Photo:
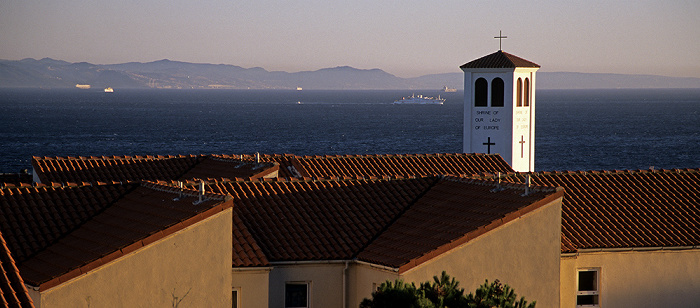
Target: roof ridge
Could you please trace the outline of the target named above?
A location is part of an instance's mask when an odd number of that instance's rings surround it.
[[[143,181],[141,184],[142,187],[162,192],[180,195],[181,196],[193,197],[197,197],[200,195],[200,191],[187,187],[183,185],[183,189],[176,186],[173,186],[162,183],[147,181]],[[227,195],[217,193],[209,191],[205,191],[203,195],[207,196],[207,200],[225,201]]]
[[[498,189],[503,190],[507,189],[512,190],[523,190],[527,189],[531,193],[537,192],[548,193],[552,193],[556,192],[561,189],[557,187],[540,185],[531,184],[531,186],[524,182],[508,182],[498,183],[496,178],[485,178],[461,177],[450,175],[444,177],[446,181],[451,181],[464,183],[471,184],[487,186],[496,186]],[[516,174],[507,174],[507,176],[518,175]]]
[[[438,156],[436,157],[445,156],[495,156],[499,154],[473,153],[463,153],[439,152],[437,153],[405,153],[401,154],[397,153],[367,154],[335,154],[313,155],[295,156],[295,158],[302,159],[318,159],[341,158],[366,158],[389,157],[431,157]]]

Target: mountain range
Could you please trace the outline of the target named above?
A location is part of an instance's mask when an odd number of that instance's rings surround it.
[[[358,69],[346,66],[299,72],[268,71],[260,67],[248,68],[233,65],[193,63],[174,61],[166,59],[147,63],[133,62],[118,64],[101,65],[84,62],[73,63],[47,58],[39,60],[28,58],[21,60],[0,60],[0,88],[74,88],[78,84],[90,85],[94,88],[155,88],[200,89],[222,88],[227,89],[295,89],[299,87],[306,89],[339,89],[354,90],[377,89],[440,89],[446,86],[459,89],[463,88],[463,72],[426,75],[412,78],[401,78],[379,69]],[[654,75],[638,75],[560,72],[539,72],[536,85],[540,89],[594,89],[617,88],[700,88],[700,78],[670,77]]]

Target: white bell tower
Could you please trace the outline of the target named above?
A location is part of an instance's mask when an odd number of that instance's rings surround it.
[[[516,172],[534,172],[535,112],[535,97],[536,71],[541,67],[537,64],[502,51],[498,51],[460,66],[464,74],[464,131],[463,152],[468,153],[477,153],[500,154],[511,166]]]

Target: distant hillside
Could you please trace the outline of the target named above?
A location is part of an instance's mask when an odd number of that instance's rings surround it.
[[[427,75],[413,78],[401,78],[379,69],[358,69],[346,66],[293,73],[278,71],[268,71],[262,68],[244,68],[234,65],[193,63],[173,61],[167,59],[145,63],[135,62],[107,65],[99,65],[83,62],[75,63],[45,58],[40,60],[26,59],[16,61],[0,60],[0,87],[47,88],[73,88],[77,84],[88,84],[96,88],[110,87],[117,88],[171,88],[194,89],[220,88],[235,89],[295,89],[299,87],[306,89],[440,89],[445,86],[462,89],[463,85],[463,74],[459,72]],[[683,78],[648,75],[598,74],[561,72],[542,72],[538,74],[537,85],[539,89],[640,88],[700,88],[700,78]]]

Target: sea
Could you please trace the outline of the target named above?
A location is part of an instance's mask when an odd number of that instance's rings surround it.
[[[463,92],[447,93],[435,90],[221,90],[116,89],[112,94],[98,89],[0,89],[0,173],[13,173],[31,169],[31,156],[83,156],[142,155],[286,153],[298,155],[438,153],[457,153],[462,151]],[[606,89],[602,90],[537,90],[536,97],[535,170],[540,171],[700,168],[700,89]],[[445,105],[392,105],[393,100],[414,94],[446,97]]]

